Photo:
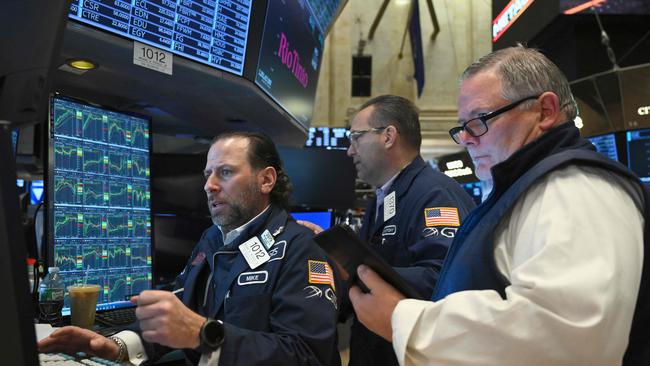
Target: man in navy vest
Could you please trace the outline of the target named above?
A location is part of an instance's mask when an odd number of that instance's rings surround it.
[[[214,365],[340,365],[336,339],[337,301],[332,270],[324,254],[312,239],[312,232],[294,221],[287,212],[291,187],[273,142],[266,136],[256,133],[236,132],[218,136],[210,147],[204,172],[208,206],[215,225],[205,231],[190,257],[183,272],[177,277],[175,291],[144,291],[130,300],[137,304],[139,332],[123,331],[110,338],[76,327],[64,327],[40,342],[39,349],[43,352],[73,352],[82,351],[109,359],[138,365],[155,359],[171,349],[183,349],[189,364]]]
[[[354,286],[349,293],[358,317],[368,328],[392,342],[400,364],[509,365],[617,365],[650,365],[646,285],[647,266],[644,262],[644,193],[639,180],[623,166],[597,154],[589,142],[581,138],[573,122],[577,111],[567,80],[557,67],[538,51],[519,46],[493,52],[468,67],[462,76],[459,99],[459,126],[450,130],[451,138],[466,147],[473,160],[480,180],[492,179],[493,187],[489,196],[462,224],[446,259],[431,302],[405,299],[367,267],[359,267],[359,276],[372,292],[366,295]]]
[[[371,99],[362,106],[351,122],[349,156],[353,159],[359,178],[377,188],[377,196],[366,208],[360,237],[367,242],[417,290],[423,298],[429,298],[433,291],[442,263],[459,225],[475,205],[471,199],[458,183],[440,172],[436,171],[420,157],[421,134],[417,108],[408,100],[399,96],[385,95]],[[368,330],[356,320],[351,328],[350,350],[350,366],[369,365],[397,365],[397,361],[391,344]]]

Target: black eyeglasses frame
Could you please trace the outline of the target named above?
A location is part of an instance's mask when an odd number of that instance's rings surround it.
[[[487,122],[492,119],[502,114],[515,108],[524,102],[530,100],[537,99],[542,95],[530,96],[520,99],[496,110],[471,119],[463,123],[459,126],[451,128],[449,131],[450,136],[455,143],[460,144],[460,134],[464,129],[471,137],[479,137],[488,132]],[[476,129],[466,127],[471,123],[476,121],[480,121],[481,123]],[[477,130],[481,132],[476,132]]]

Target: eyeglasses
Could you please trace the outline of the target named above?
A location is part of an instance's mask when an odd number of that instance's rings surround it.
[[[357,144],[359,139],[365,134],[369,132],[378,132],[382,131],[388,127],[389,126],[385,126],[383,127],[376,127],[365,130],[355,130],[357,131],[350,130],[349,135],[349,139],[351,144]]]
[[[458,144],[460,144],[460,134],[464,129],[470,136],[477,137],[481,136],[488,132],[487,122],[492,119],[516,107],[526,101],[539,98],[540,94],[536,96],[530,96],[516,101],[492,112],[484,114],[469,120],[456,127],[450,129],[449,133],[452,139]]]

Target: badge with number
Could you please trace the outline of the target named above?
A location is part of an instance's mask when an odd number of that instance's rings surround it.
[[[273,235],[268,231],[270,230],[264,230],[260,237],[262,242],[267,250],[268,250],[272,247],[275,242]]]
[[[383,206],[384,212],[383,211],[384,218],[384,222],[388,221],[391,218],[395,216],[396,212],[396,195],[395,191],[393,191],[384,198]]]
[[[243,255],[247,263],[251,269],[254,269],[265,263],[269,261],[270,257],[263,244],[257,237],[253,237],[239,246],[239,250]]]

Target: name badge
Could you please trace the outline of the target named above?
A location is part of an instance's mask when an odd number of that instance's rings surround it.
[[[262,242],[267,250],[268,250],[272,247],[275,242],[275,240],[273,236],[269,231],[270,230],[264,230],[260,237]]]
[[[384,212],[383,211],[384,218],[384,222],[388,221],[391,218],[395,216],[396,212],[396,196],[395,191],[393,191],[384,198],[383,206]]]
[[[251,269],[254,269],[265,263],[271,258],[261,242],[257,237],[253,237],[239,246],[239,250],[243,255],[247,263]]]
[[[237,282],[240,286],[246,285],[267,283],[268,277],[268,271],[257,271],[255,272],[245,272],[239,275]]]
[[[396,225],[388,225],[386,226],[385,226],[382,232],[382,236],[391,236],[396,234],[397,230],[397,229]]]

